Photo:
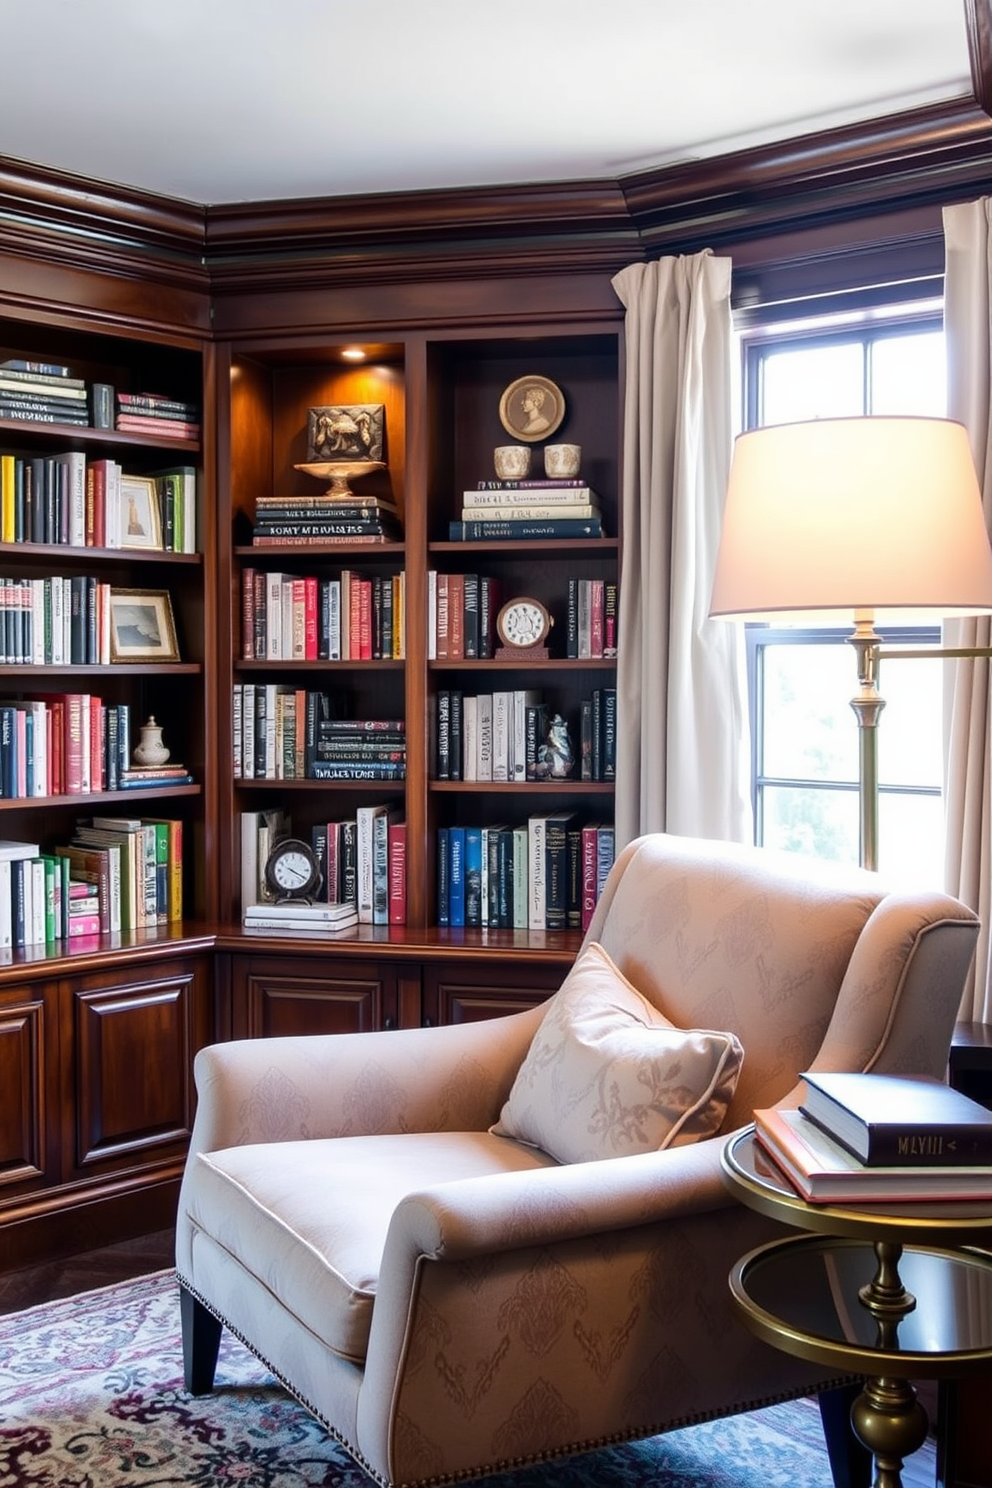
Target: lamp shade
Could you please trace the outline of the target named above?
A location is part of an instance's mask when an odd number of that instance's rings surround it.
[[[992,612],[992,555],[966,429],[958,422],[943,419],[871,416],[770,426],[740,435],[735,443],[710,610],[711,615],[786,620],[824,614],[821,623],[838,623],[858,611],[905,624],[914,613],[930,618]]]

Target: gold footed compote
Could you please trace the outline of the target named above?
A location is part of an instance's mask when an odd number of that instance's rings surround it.
[[[337,499],[347,498],[355,495],[348,481],[386,468],[385,462],[369,460],[345,460],[295,464],[295,468],[319,479],[325,479],[331,481],[325,493],[329,497]]]

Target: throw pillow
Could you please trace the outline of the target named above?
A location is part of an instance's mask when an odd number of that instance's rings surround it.
[[[539,1147],[562,1163],[607,1159],[682,1145],[713,1135],[719,1129],[736,1085],[744,1054],[738,1038],[727,1032],[679,1029],[666,1019],[620,972],[601,945],[590,942],[551,1001],[492,1132]]]

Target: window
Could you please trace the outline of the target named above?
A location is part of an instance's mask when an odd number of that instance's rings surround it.
[[[751,624],[747,628],[755,836],[757,843],[848,862],[858,860],[858,732],[850,701],[857,689],[856,660],[845,630],[815,631]],[[745,427],[814,419],[879,414],[945,415],[946,405],[944,346],[939,306],[907,314],[874,312],[827,326],[821,323],[749,333],[742,339]],[[942,814],[941,669],[929,659],[883,661],[879,685],[885,704],[879,729],[879,868],[893,882],[940,886],[943,872]],[[939,628],[882,631],[886,645],[939,643]]]

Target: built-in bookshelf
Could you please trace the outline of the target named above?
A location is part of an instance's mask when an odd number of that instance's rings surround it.
[[[199,415],[205,400],[203,354],[195,342],[83,331],[69,319],[38,324],[8,316],[0,321],[0,836],[11,848],[12,873],[0,868],[0,939],[7,951],[56,956],[75,948],[81,923],[93,934],[142,932],[213,912],[214,897],[209,869],[193,846],[203,843],[211,793],[208,722],[211,659],[206,643],[207,574],[214,550]],[[89,894],[73,879],[72,901],[100,900],[94,918],[73,916],[72,945],[64,864],[80,828],[108,815],[130,821],[155,818],[173,823],[171,893],[111,918],[106,881]],[[170,766],[142,773],[132,755],[149,717],[162,728]],[[16,844],[34,848],[35,873],[25,875]]]

